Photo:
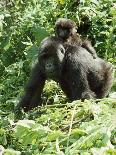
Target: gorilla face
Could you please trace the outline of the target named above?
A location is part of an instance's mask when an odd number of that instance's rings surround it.
[[[70,36],[71,35],[70,30],[69,28],[57,27],[56,30],[56,34],[58,37],[63,39],[64,40],[68,39]]]
[[[63,39],[65,42],[71,35],[72,37],[72,34],[76,33],[76,26],[75,22],[72,21],[72,20],[64,18],[60,18],[56,21],[55,26],[55,32],[57,37]]]
[[[44,69],[43,69],[45,74],[47,78],[51,78],[53,79],[60,76],[62,63],[65,55],[65,50],[63,46],[60,42],[54,40],[53,42],[52,38],[50,41],[50,37],[49,39],[45,39],[42,43],[40,47],[40,53],[38,58],[40,63],[41,63],[41,67],[42,65]]]

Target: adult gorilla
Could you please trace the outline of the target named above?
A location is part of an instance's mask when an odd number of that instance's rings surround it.
[[[35,66],[32,71],[31,76],[26,88],[25,93],[18,105],[17,108],[23,108],[25,112],[39,105],[41,105],[41,96],[45,82],[48,78],[52,79],[59,83],[62,89],[67,96],[71,101],[78,99],[82,99],[101,98],[107,96],[109,90],[110,90],[112,83],[113,78],[112,75],[112,67],[110,64],[99,58],[94,59],[92,55],[85,49],[80,46],[75,46],[67,44],[63,45],[61,41],[56,37],[49,37],[45,39],[44,39],[41,44],[39,50],[38,62]]]

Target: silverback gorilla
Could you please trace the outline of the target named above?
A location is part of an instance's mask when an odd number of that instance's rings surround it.
[[[65,44],[65,46],[63,46],[62,42],[56,37],[49,37],[45,39],[44,39],[41,44],[39,48],[38,62],[32,70],[31,76],[29,81],[25,90],[25,93],[18,105],[17,108],[23,108],[25,112],[39,105],[41,105],[41,96],[45,82],[48,78],[52,79],[59,83],[62,89],[68,98],[72,101],[78,99],[83,99],[81,100],[88,99],[101,98],[106,97],[112,85],[112,79],[113,81],[112,72],[112,67],[110,64],[99,58],[94,59],[92,55],[85,49],[80,46]]]

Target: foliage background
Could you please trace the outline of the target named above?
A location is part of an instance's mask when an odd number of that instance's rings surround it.
[[[24,137],[21,138],[17,136],[21,134],[20,129],[16,129],[17,135],[14,134],[14,126],[19,126],[16,124],[12,125],[15,120],[13,111],[14,107],[18,102],[20,96],[22,95],[24,86],[29,76],[31,68],[37,57],[39,44],[44,37],[54,34],[54,24],[58,17],[64,17],[69,18],[75,21],[77,25],[77,30],[81,35],[86,36],[92,40],[92,43],[96,50],[99,56],[109,61],[113,64],[115,69],[116,58],[116,4],[115,0],[80,0],[80,5],[77,0],[32,0],[1,0],[0,3],[0,128],[0,144],[6,148],[12,148],[15,150],[19,150],[19,152],[14,152],[14,154],[22,152],[25,154],[35,154],[39,153],[47,154],[51,150],[55,154],[59,152],[62,147],[62,152],[68,152],[68,147],[72,144],[63,134],[64,139],[64,143],[60,145],[57,139],[59,134],[62,138],[62,135],[59,130],[59,121],[61,124],[64,117],[64,110],[69,111],[66,117],[70,117],[70,113],[69,108],[55,108],[55,106],[48,111],[42,117],[43,123],[41,119],[39,121],[39,116],[38,112],[32,112],[28,114],[22,114],[22,119],[34,119],[37,126],[38,122],[44,126],[46,126],[46,122],[50,129],[45,129],[45,132],[49,133],[49,130],[57,130],[56,134],[53,133],[53,138],[55,134],[54,140],[48,140],[48,142],[56,141],[56,147],[46,145],[41,146],[38,151],[38,146],[40,142],[43,144],[47,143],[43,135],[42,141],[37,142],[33,142],[37,137],[36,137],[34,132],[36,138],[32,138],[32,142],[29,142],[28,141],[32,136],[29,137],[23,146],[23,140],[21,140],[26,138]],[[68,101],[58,86],[52,81],[52,82],[46,84],[43,94],[43,103],[47,104],[55,102],[54,104],[62,103],[64,105]],[[88,152],[95,152],[97,148],[101,147],[99,146],[95,144],[81,148],[78,146],[76,150],[78,150],[83,154]],[[108,143],[112,135],[112,144],[115,145],[114,128],[109,132],[112,133],[110,136],[104,130],[104,132],[109,139],[105,137]],[[102,104],[107,103],[107,109],[109,108],[109,102],[111,103],[110,107],[114,108],[114,101],[105,100]],[[76,131],[77,135],[82,138],[80,141],[83,142],[83,134],[86,134],[85,131]],[[87,107],[82,106],[81,113],[78,119],[81,119],[85,114],[85,110]],[[51,121],[54,128],[48,125],[48,116]],[[28,129],[23,129],[23,127],[20,127],[23,133],[25,133],[27,135]],[[58,118],[51,119],[50,113],[54,115],[58,116]],[[112,146],[109,154],[114,153],[114,148]],[[88,149],[96,147],[95,151],[87,151]],[[115,81],[112,91],[116,91],[116,86]],[[101,120],[101,115],[97,114],[99,119],[98,118],[98,122],[102,121]],[[61,117],[59,116],[59,112],[63,111]],[[111,116],[114,109],[110,109]],[[88,108],[87,115],[89,113],[91,108]],[[104,112],[103,108],[101,108],[106,115],[108,109]],[[109,146],[106,142],[103,147]],[[58,122],[55,127],[55,121],[58,120]],[[28,145],[30,145],[34,148],[28,148]],[[74,137],[70,140],[75,142]],[[74,154],[75,149],[70,153]],[[90,122],[89,126],[92,126],[92,122]],[[91,118],[89,114],[90,119],[86,120],[89,122]],[[91,102],[88,104],[96,104]],[[63,145],[67,143],[67,147]],[[40,130],[36,133],[41,133]],[[13,149],[10,153],[13,154]],[[69,122],[65,123],[63,124],[68,124]],[[7,153],[10,150],[6,150]],[[47,109],[45,107],[44,111]],[[30,132],[30,127],[28,126]],[[97,122],[97,120],[93,121]],[[44,130],[42,127],[42,131]],[[80,151],[82,148],[82,152]],[[81,129],[85,130],[84,128]]]

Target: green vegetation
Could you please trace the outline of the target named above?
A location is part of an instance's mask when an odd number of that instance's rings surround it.
[[[38,46],[42,39],[49,35],[54,33],[54,24],[57,18],[62,17],[66,17],[75,21],[78,27],[79,26],[86,22],[89,27],[88,31],[83,30],[83,35],[88,35],[95,47],[99,56],[111,62],[115,69],[116,65],[116,4],[115,0],[81,0],[79,7],[77,1],[67,0],[11,0],[1,0],[0,3],[0,155],[3,149],[4,151],[4,155],[57,155],[116,155],[116,99],[106,98],[96,102],[86,100],[85,102],[77,101],[70,103],[56,83],[52,81],[47,82],[42,96],[44,107],[39,107],[27,113],[22,112],[19,116],[15,116],[13,111],[14,107],[18,102],[19,98],[23,93],[24,86],[29,76],[31,68],[37,57],[37,52]],[[111,92],[116,91],[116,83],[115,81]]]

